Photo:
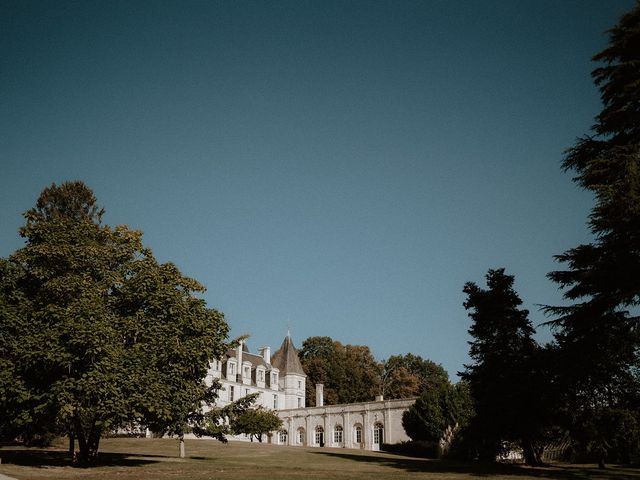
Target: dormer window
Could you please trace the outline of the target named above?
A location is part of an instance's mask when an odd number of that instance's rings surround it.
[[[261,370],[259,370],[258,373],[258,381],[263,382],[264,380],[264,372]]]
[[[251,376],[251,371],[250,367],[244,367],[244,377],[246,378]]]

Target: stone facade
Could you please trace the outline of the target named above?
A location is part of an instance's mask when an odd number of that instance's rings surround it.
[[[382,443],[391,444],[409,440],[402,426],[402,415],[416,399],[384,400],[379,396],[375,401],[340,405],[323,405],[322,385],[316,385],[316,407],[305,407],[306,376],[300,363],[297,352],[289,335],[287,335],[278,351],[271,356],[269,347],[260,348],[259,354],[251,354],[244,343],[228,351],[222,359],[211,362],[207,380],[210,384],[215,377],[223,385],[217,405],[223,406],[251,393],[259,393],[257,404],[276,411],[283,422],[282,430],[269,434],[269,442],[283,445],[346,448],[378,450]],[[243,436],[238,436],[234,440],[249,440]]]
[[[276,412],[283,421],[283,427],[276,435],[274,443],[298,446],[328,447],[378,450],[382,443],[392,444],[410,440],[402,426],[402,414],[414,403],[415,399],[402,399],[400,400],[381,400],[369,402],[280,410]]]
[[[304,408],[305,401],[306,376],[303,371],[296,354],[294,359],[291,352],[295,351],[290,336],[287,336],[279,350],[271,356],[269,347],[264,347],[259,350],[259,354],[250,353],[243,341],[236,349],[229,349],[223,358],[211,362],[206,381],[209,386],[214,379],[218,379],[222,386],[216,406],[224,406],[249,394],[258,393],[257,405],[274,410],[278,410],[286,408]]]

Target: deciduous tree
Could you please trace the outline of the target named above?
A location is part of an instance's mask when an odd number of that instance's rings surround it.
[[[405,431],[412,440],[417,441],[430,442],[435,446],[434,450],[442,450],[446,443],[445,436],[451,437],[460,428],[465,427],[472,414],[472,401],[465,383],[454,385],[446,382],[427,389],[417,398],[415,403],[402,415],[402,423]]]
[[[344,345],[328,337],[310,337],[304,341],[299,356],[307,377],[307,405],[315,405],[315,384],[320,383],[324,384],[325,404],[331,404],[346,403],[371,400],[379,393],[381,384],[381,365],[375,360],[368,346]]]
[[[231,423],[232,431],[236,434],[245,434],[250,436],[252,442],[254,436],[260,442],[262,443],[263,435],[280,429],[282,425],[282,421],[275,412],[260,407],[248,409],[236,417]]]
[[[383,393],[386,399],[405,398],[419,395],[425,391],[438,388],[449,383],[448,373],[442,366],[428,359],[424,359],[420,356],[409,353],[404,355],[393,355],[383,363]]]
[[[2,263],[0,323],[2,357],[16,385],[8,385],[3,375],[0,379],[11,413],[2,417],[4,431],[32,434],[49,431],[67,431],[79,441],[76,463],[83,466],[95,465],[101,434],[132,421],[181,436],[188,427],[190,416],[215,396],[215,389],[204,383],[209,360],[223,355],[228,328],[221,313],[207,307],[204,301],[196,296],[205,290],[198,282],[182,275],[173,264],[157,264],[151,251],[142,245],[142,233],[123,226],[113,228],[101,224],[102,210],[97,204],[92,191],[81,182],[69,182],[44,189],[35,207],[25,214],[26,224],[20,231],[27,244]]]
[[[224,443],[228,442],[227,436],[231,435],[235,433],[233,427],[237,419],[247,411],[252,408],[259,394],[253,393],[243,397],[222,407],[210,407],[205,411],[199,411],[198,415],[191,420],[193,425],[192,432],[198,437],[208,436]]]

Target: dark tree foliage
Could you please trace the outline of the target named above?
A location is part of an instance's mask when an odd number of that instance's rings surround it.
[[[448,382],[443,382],[425,390],[416,400],[415,404],[410,407],[402,416],[402,424],[407,435],[414,441],[427,442],[434,446],[433,450],[443,452],[453,436],[459,429],[466,426],[469,419],[472,415],[472,401],[464,381],[454,386]]]
[[[77,466],[95,465],[101,435],[118,427],[134,423],[182,436],[188,429],[191,417],[215,397],[217,384],[206,385],[204,381],[209,360],[223,355],[228,328],[221,313],[209,308],[196,295],[204,291],[204,287],[194,280],[183,276],[173,264],[157,264],[150,250],[142,245],[142,233],[123,226],[113,228],[99,224],[103,209],[97,206],[93,193],[79,181],[45,188],[33,209],[24,214],[28,222],[20,231],[26,245],[0,264],[0,356],[3,368],[0,377],[0,432],[6,438],[20,437],[28,442],[52,433],[65,433],[78,441]]]
[[[328,337],[310,337],[303,342],[299,355],[303,367],[307,376],[306,403],[311,406],[315,405],[315,384],[320,383],[324,384],[324,398],[326,404],[339,404],[371,400],[381,391],[381,365],[375,360],[368,346],[350,345],[344,345]]]
[[[427,359],[424,359],[420,356],[409,353],[404,355],[393,355],[383,363],[383,393],[385,398],[393,399],[417,396],[428,390],[441,388],[441,386],[449,383],[448,373],[441,365]]]
[[[231,427],[234,434],[245,434],[250,436],[252,442],[254,437],[261,443],[264,435],[270,432],[279,430],[282,425],[282,421],[275,412],[259,407],[256,408],[248,409],[236,417],[231,423]]]
[[[208,436],[224,443],[228,442],[227,436],[236,433],[250,433],[245,431],[241,431],[236,425],[237,420],[253,407],[260,393],[253,393],[243,397],[222,407],[213,407],[205,412],[199,411],[198,415],[192,419],[192,432],[198,437]]]
[[[468,296],[464,305],[473,321],[469,331],[473,339],[470,343],[470,356],[473,361],[460,375],[468,383],[474,404],[475,416],[471,422],[466,436],[475,442],[476,454],[482,461],[494,461],[506,441],[515,441],[521,444],[527,463],[534,464],[539,462],[540,453],[537,443],[539,433],[529,420],[539,416],[535,402],[538,392],[531,389],[535,383],[535,357],[538,347],[533,338],[534,330],[528,318],[528,310],[519,308],[522,302],[513,288],[514,277],[505,274],[504,269],[488,270],[486,278],[488,288],[484,289],[471,282],[466,283],[463,291]]]
[[[97,205],[97,200],[92,190],[80,181],[71,181],[58,185],[54,183],[42,191],[34,207],[25,214],[28,223],[44,221],[62,221],[71,219],[85,221],[93,223],[100,223],[105,210]]]
[[[566,152],[563,167],[576,173],[574,180],[583,188],[593,193],[596,201],[588,221],[595,238],[592,243],[576,246],[555,258],[567,268],[549,273],[550,278],[565,290],[564,295],[571,305],[545,308],[556,319],[549,322],[554,328],[559,352],[560,376],[567,389],[562,403],[566,417],[566,424],[578,450],[604,465],[605,459],[624,460],[626,454],[614,446],[621,443],[609,429],[599,430],[598,425],[605,425],[615,412],[627,411],[638,420],[637,392],[640,388],[633,371],[639,366],[640,328],[638,309],[640,301],[640,170],[640,2],[609,32],[609,46],[592,59],[602,64],[593,73],[594,81],[600,90],[603,106],[590,135],[581,138]]]

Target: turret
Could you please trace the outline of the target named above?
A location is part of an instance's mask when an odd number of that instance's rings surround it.
[[[299,360],[297,351],[294,346],[289,334],[287,334],[279,350],[274,353],[272,359],[271,363],[275,368],[279,369],[280,375],[280,388],[285,394],[285,404],[282,408],[305,408],[306,375]]]

